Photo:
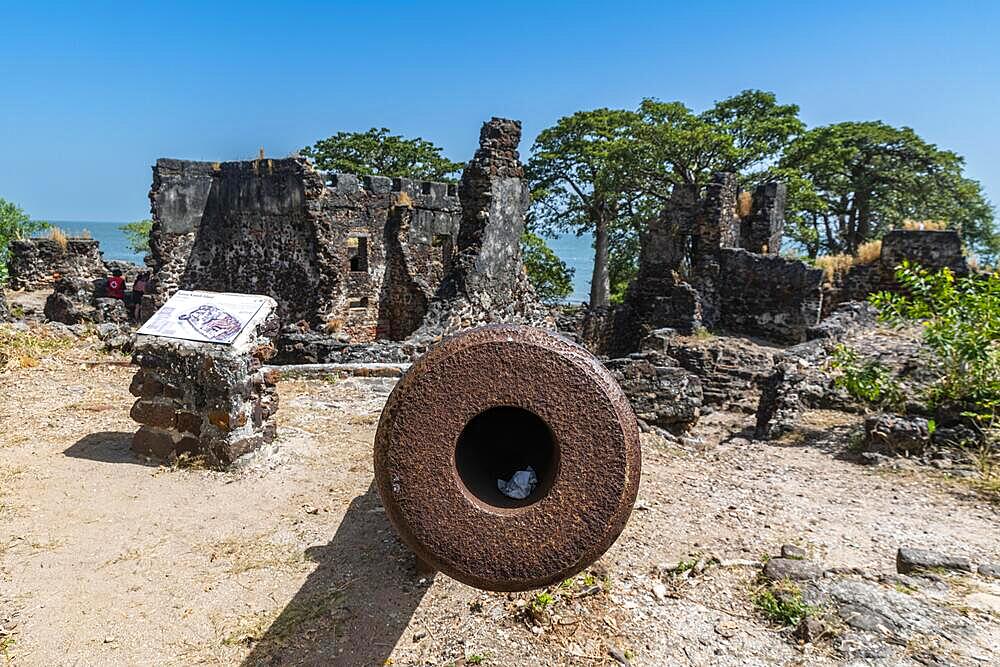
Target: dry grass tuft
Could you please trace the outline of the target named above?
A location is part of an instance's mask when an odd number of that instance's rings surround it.
[[[399,191],[396,196],[394,205],[399,207],[414,208],[414,202],[408,193],[404,191]]]
[[[737,213],[739,217],[744,218],[750,215],[752,211],[752,193],[748,191],[741,191],[739,195],[737,203]]]
[[[873,240],[858,247],[857,252],[853,260],[853,265],[867,265],[878,261],[880,257],[882,244],[881,240]]]
[[[68,251],[68,242],[69,238],[65,231],[57,227],[51,227],[48,232],[47,237],[56,242],[64,254]]]
[[[263,534],[248,536],[234,536],[206,546],[203,550],[210,552],[210,561],[220,560],[228,564],[227,573],[238,574],[254,570],[267,569],[300,569],[306,562],[306,557],[302,550],[290,544],[280,544],[271,541]]]
[[[843,277],[852,266],[867,265],[879,260],[881,253],[881,240],[876,240],[860,245],[855,256],[844,254],[821,256],[816,258],[814,263],[817,268],[823,269],[825,281],[829,283],[836,283]]]
[[[837,255],[821,256],[815,259],[815,267],[823,269],[825,281],[829,283],[835,283],[848,271],[853,264],[853,259],[850,255],[842,254]]]
[[[43,330],[20,331],[11,329],[0,329],[0,373],[13,368],[29,368],[37,366],[41,359],[55,354],[72,346],[72,339],[68,337],[58,336]]]
[[[903,221],[901,228],[905,230],[939,231],[943,231],[947,229],[947,221],[943,220],[924,220],[920,221],[911,219],[907,219]]]
[[[342,330],[344,322],[344,318],[332,318],[327,320],[324,326],[326,333],[338,333]]]

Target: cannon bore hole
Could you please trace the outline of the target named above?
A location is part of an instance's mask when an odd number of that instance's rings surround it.
[[[548,493],[557,474],[559,452],[551,431],[542,419],[530,411],[518,407],[500,406],[484,411],[468,422],[458,440],[455,456],[456,469],[461,482],[472,496],[489,505],[502,508],[518,508],[535,503]],[[509,481],[516,472],[524,470],[530,466],[535,472],[539,483],[525,499],[510,498],[499,490],[497,480]]]

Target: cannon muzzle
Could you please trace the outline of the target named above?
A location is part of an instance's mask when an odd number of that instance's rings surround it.
[[[420,358],[397,384],[382,413],[375,441],[375,478],[387,515],[404,542],[428,565],[470,586],[497,591],[527,590],[562,581],[587,567],[611,546],[625,526],[636,497],[640,474],[640,451],[637,422],[625,395],[601,363],[583,348],[559,336],[535,328],[512,325],[493,325],[468,331],[448,339]]]

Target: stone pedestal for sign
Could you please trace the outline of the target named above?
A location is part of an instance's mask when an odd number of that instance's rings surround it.
[[[133,438],[132,449],[139,454],[166,461],[185,455],[203,458],[208,465],[221,467],[273,440],[276,430],[274,416],[278,406],[278,397],[274,387],[262,371],[262,364],[274,354],[274,341],[279,324],[274,312],[276,303],[270,299],[251,320],[233,344],[225,345],[146,335],[138,336],[134,358],[140,367],[129,390],[137,399],[131,411],[131,417],[142,425]]]

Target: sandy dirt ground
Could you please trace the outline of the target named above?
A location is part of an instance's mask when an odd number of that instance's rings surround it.
[[[980,561],[1000,560],[998,508],[958,483],[928,472],[885,472],[840,459],[853,418],[816,412],[796,436],[772,445],[747,439],[751,416],[720,413],[704,418],[686,447],[644,435],[643,477],[636,509],[620,540],[594,567],[546,594],[488,594],[444,577],[415,571],[413,559],[396,539],[372,486],[372,441],[380,409],[392,384],[388,380],[294,381],[280,384],[279,440],[229,473],[140,461],[129,449],[132,369],[80,346],[36,366],[0,374],[0,656],[12,665],[323,665],[617,665],[615,654],[634,665],[813,665],[836,661],[823,643],[801,644],[762,617],[752,603],[759,569],[740,561],[758,561],[784,543],[798,544],[825,564],[891,573],[897,547],[909,544],[963,554]],[[978,613],[974,664],[1000,664],[1000,618]],[[678,561],[712,555],[725,563],[696,576],[676,577],[669,573]],[[955,605],[974,584],[956,591]]]

